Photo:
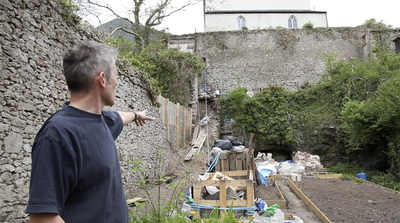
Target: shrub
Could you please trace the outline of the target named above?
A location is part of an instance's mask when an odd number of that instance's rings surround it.
[[[314,25],[313,23],[309,21],[310,22],[305,23],[302,28],[311,29],[315,26]]]

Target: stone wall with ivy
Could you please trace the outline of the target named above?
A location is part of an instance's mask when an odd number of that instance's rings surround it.
[[[201,57],[206,58],[208,63],[207,72],[207,86],[212,91],[218,90],[225,93],[229,92],[240,86],[245,87],[250,91],[257,92],[271,85],[283,86],[287,89],[293,90],[305,85],[318,82],[325,69],[324,53],[336,53],[339,59],[349,60],[354,59],[365,59],[373,55],[373,49],[378,44],[394,53],[395,45],[392,41],[395,37],[400,35],[400,30],[371,30],[361,26],[353,28],[348,27],[336,28],[292,29],[262,30],[255,30],[251,31],[245,30],[224,32],[196,33],[196,51]],[[204,86],[204,82],[200,82],[200,90]]]
[[[61,4],[56,0],[0,0],[0,112],[0,222],[27,222],[27,216],[24,212],[28,198],[32,145],[36,134],[44,122],[51,114],[60,109],[69,96],[62,72],[62,56],[66,49],[78,42],[91,39],[97,41],[102,41],[91,28],[77,24],[77,18],[72,15],[70,6]],[[149,115],[156,117],[156,121],[148,123],[145,127],[126,126],[116,142],[120,160],[127,199],[132,198],[136,189],[135,184],[138,179],[127,162],[135,157],[140,157],[148,170],[150,178],[157,164],[156,153],[158,148],[169,157],[176,157],[175,151],[169,148],[166,138],[165,126],[158,113],[158,109],[151,100],[145,88],[146,84],[142,82],[141,73],[133,70],[120,61],[117,68],[119,73],[115,107],[106,109],[121,110],[146,110]],[[165,168],[172,170],[176,164],[176,160],[165,159],[169,163],[165,163]]]

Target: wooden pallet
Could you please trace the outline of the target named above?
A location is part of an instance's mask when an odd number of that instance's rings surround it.
[[[248,179],[249,175],[249,171],[227,171],[229,172],[208,173],[211,180],[198,181],[193,184],[193,199],[195,204],[216,207],[223,207],[227,208],[232,206],[233,207],[250,207],[254,206],[254,188],[253,179]],[[207,186],[214,186],[219,188],[219,200],[200,200],[203,189]],[[227,200],[227,187],[233,187],[237,191],[245,191],[246,200]],[[221,218],[225,217],[227,210],[220,210],[220,214]]]
[[[215,166],[215,170],[218,171],[236,171],[247,170],[249,165],[249,159],[250,157],[248,148],[244,150],[238,151],[224,151],[220,153],[220,156],[217,165]]]

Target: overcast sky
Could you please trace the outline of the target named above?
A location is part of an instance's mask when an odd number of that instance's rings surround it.
[[[329,27],[354,27],[363,24],[367,19],[375,18],[378,22],[381,21],[387,25],[393,25],[394,28],[400,28],[400,14],[399,12],[400,0],[381,0],[377,1],[367,0],[311,0],[311,4],[312,10],[319,11],[326,11],[327,13]],[[203,8],[202,3],[189,7],[184,11],[175,14],[165,20],[158,28],[168,28],[170,33],[178,35],[204,31],[204,23]],[[105,1],[109,2],[111,1],[105,0]]]

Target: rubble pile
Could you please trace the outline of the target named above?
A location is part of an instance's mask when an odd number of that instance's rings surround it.
[[[293,156],[294,155],[292,159],[296,164],[299,164],[305,167],[305,172],[327,172],[327,171],[321,163],[320,161],[320,157],[317,155],[311,155],[310,153],[298,151],[297,153],[293,152]]]

